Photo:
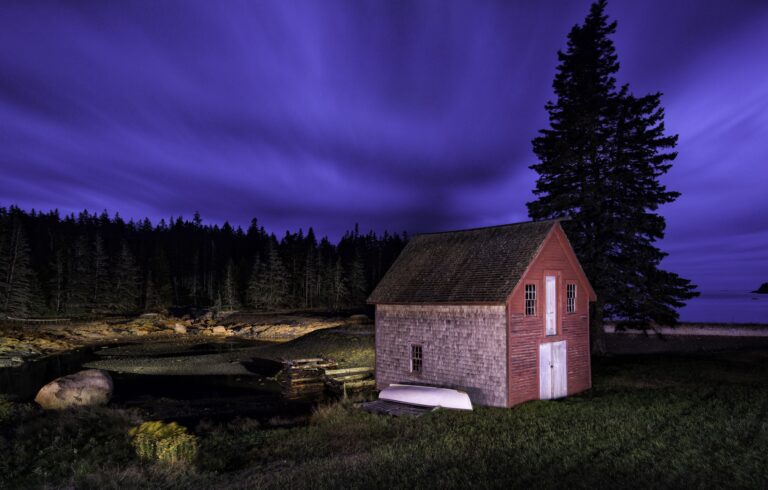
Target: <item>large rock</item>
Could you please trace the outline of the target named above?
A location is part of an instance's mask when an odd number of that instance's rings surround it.
[[[38,393],[34,400],[43,408],[55,410],[81,406],[103,405],[109,402],[113,392],[113,382],[110,376],[106,371],[92,369],[83,371],[70,375],[61,377],[45,385]]]

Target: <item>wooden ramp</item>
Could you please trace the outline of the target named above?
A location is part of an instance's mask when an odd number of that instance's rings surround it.
[[[355,368],[337,369],[326,369],[325,372],[327,384],[331,390],[341,394],[346,394],[375,388],[374,369],[369,367],[353,367]]]

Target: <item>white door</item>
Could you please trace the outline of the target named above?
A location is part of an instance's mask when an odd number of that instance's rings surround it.
[[[559,398],[567,396],[567,356],[566,341],[561,341],[552,344],[553,374],[553,398]]]
[[[540,399],[547,400],[553,398],[553,391],[552,378],[553,374],[552,369],[552,356],[551,343],[542,343],[540,346],[539,369],[540,377]]]
[[[544,400],[564,397],[567,396],[567,364],[566,366],[567,352],[566,341],[560,341],[540,344],[540,363],[539,367],[540,377],[540,399]]]
[[[546,335],[556,335],[557,331],[556,330],[557,321],[556,314],[556,307],[557,303],[556,296],[556,276],[546,276],[546,314],[545,318],[546,324]]]

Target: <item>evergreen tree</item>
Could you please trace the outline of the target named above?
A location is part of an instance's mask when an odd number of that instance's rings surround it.
[[[267,307],[272,309],[285,306],[288,298],[289,291],[288,278],[288,274],[285,268],[275,245],[270,244],[268,252],[268,260],[266,278],[266,291],[265,302]]]
[[[266,309],[266,303],[267,288],[266,277],[266,265],[257,253],[253,263],[251,275],[249,279],[246,297],[247,304],[252,307],[258,309]]]
[[[349,293],[351,305],[360,305],[364,304],[367,296],[368,289],[365,270],[365,264],[362,258],[360,251],[356,251],[350,266],[348,277],[349,279]]]
[[[173,304],[173,294],[169,264],[166,256],[162,248],[158,245],[156,245],[151,255],[147,269],[144,294],[144,309],[147,311],[156,311],[161,310]]]
[[[314,306],[316,289],[318,282],[318,274],[316,254],[316,243],[315,246],[310,246],[307,251],[304,270],[304,281],[303,285],[304,293],[303,307],[310,307]]]
[[[333,273],[333,301],[332,306],[337,309],[349,304],[350,298],[350,294],[347,285],[348,281],[340,257],[338,257],[336,261]]]
[[[90,244],[87,236],[82,232],[77,238],[70,251],[70,255],[71,259],[68,263],[69,269],[67,273],[69,280],[67,286],[66,303],[66,308],[69,313],[82,313],[88,308],[90,296],[93,289],[92,285],[93,281],[92,266],[90,258]]]
[[[398,235],[359,235],[359,229],[348,233],[334,246],[325,236],[318,241],[312,229],[307,232],[287,233],[280,242],[253,219],[247,233],[226,223],[222,227],[203,225],[199,216],[188,222],[179,217],[161,221],[154,228],[148,219],[125,222],[117,214],[111,219],[108,213],[92,214],[87,211],[62,217],[55,210],[48,213],[25,212],[14,206],[0,209],[0,313],[5,314],[5,301],[8,297],[9,263],[16,263],[10,292],[23,300],[9,299],[17,316],[34,314],[64,316],[145,310],[160,311],[170,306],[234,306],[241,302],[258,309],[361,306],[364,299],[404,246],[404,240]],[[12,254],[11,244],[25,244]],[[17,276],[20,257],[22,271],[30,271]]]
[[[92,287],[89,304],[90,312],[108,312],[111,288],[109,273],[109,260],[102,235],[100,233],[96,233],[93,244],[91,259],[91,268],[93,276],[91,281]],[[109,221],[105,211],[100,219]]]
[[[141,277],[140,272],[133,255],[127,243],[123,240],[112,276],[113,284],[112,290],[113,294],[112,305],[117,311],[124,312],[129,312],[136,311],[139,302],[141,287]]]
[[[665,254],[654,246],[654,242],[664,236],[665,219],[656,213],[660,205],[674,201],[680,193],[668,191],[658,180],[668,170],[677,153],[672,152],[678,137],[664,135],[663,111],[658,93],[639,97],[632,95],[626,85],[617,90],[615,75],[619,68],[613,42],[609,36],[616,31],[616,22],[609,22],[605,13],[606,1],[600,0],[592,5],[583,25],[576,25],[569,34],[566,53],[558,52],[559,63],[553,85],[557,101],[546,103],[550,124],[533,142],[533,149],[540,162],[531,166],[539,175],[534,192],[536,200],[527,204],[532,219],[569,218],[563,225],[598,296],[592,318],[593,348],[602,350],[602,322],[604,317],[630,322],[674,324],[677,319],[676,307],[697,294],[689,281],[658,268]]]
[[[60,246],[52,252],[53,258],[51,262],[51,270],[52,274],[49,281],[50,301],[50,310],[55,314],[61,313],[65,308],[66,303],[67,279],[67,260],[65,248]]]
[[[232,310],[236,308],[239,302],[238,299],[238,293],[236,281],[236,273],[233,260],[230,258],[227,262],[224,273],[224,279],[222,283],[222,295],[221,293],[222,302],[221,306],[226,310]]]
[[[2,276],[0,284],[0,307],[6,314],[23,317],[29,315],[35,302],[35,279],[30,258],[30,249],[22,223],[18,219],[14,219],[6,238],[0,249],[0,272]]]

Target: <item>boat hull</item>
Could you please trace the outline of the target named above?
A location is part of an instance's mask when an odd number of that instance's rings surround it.
[[[469,396],[465,392],[452,389],[413,385],[395,384],[391,384],[379,393],[379,399],[395,402],[427,407],[437,407],[461,410],[473,410]]]

